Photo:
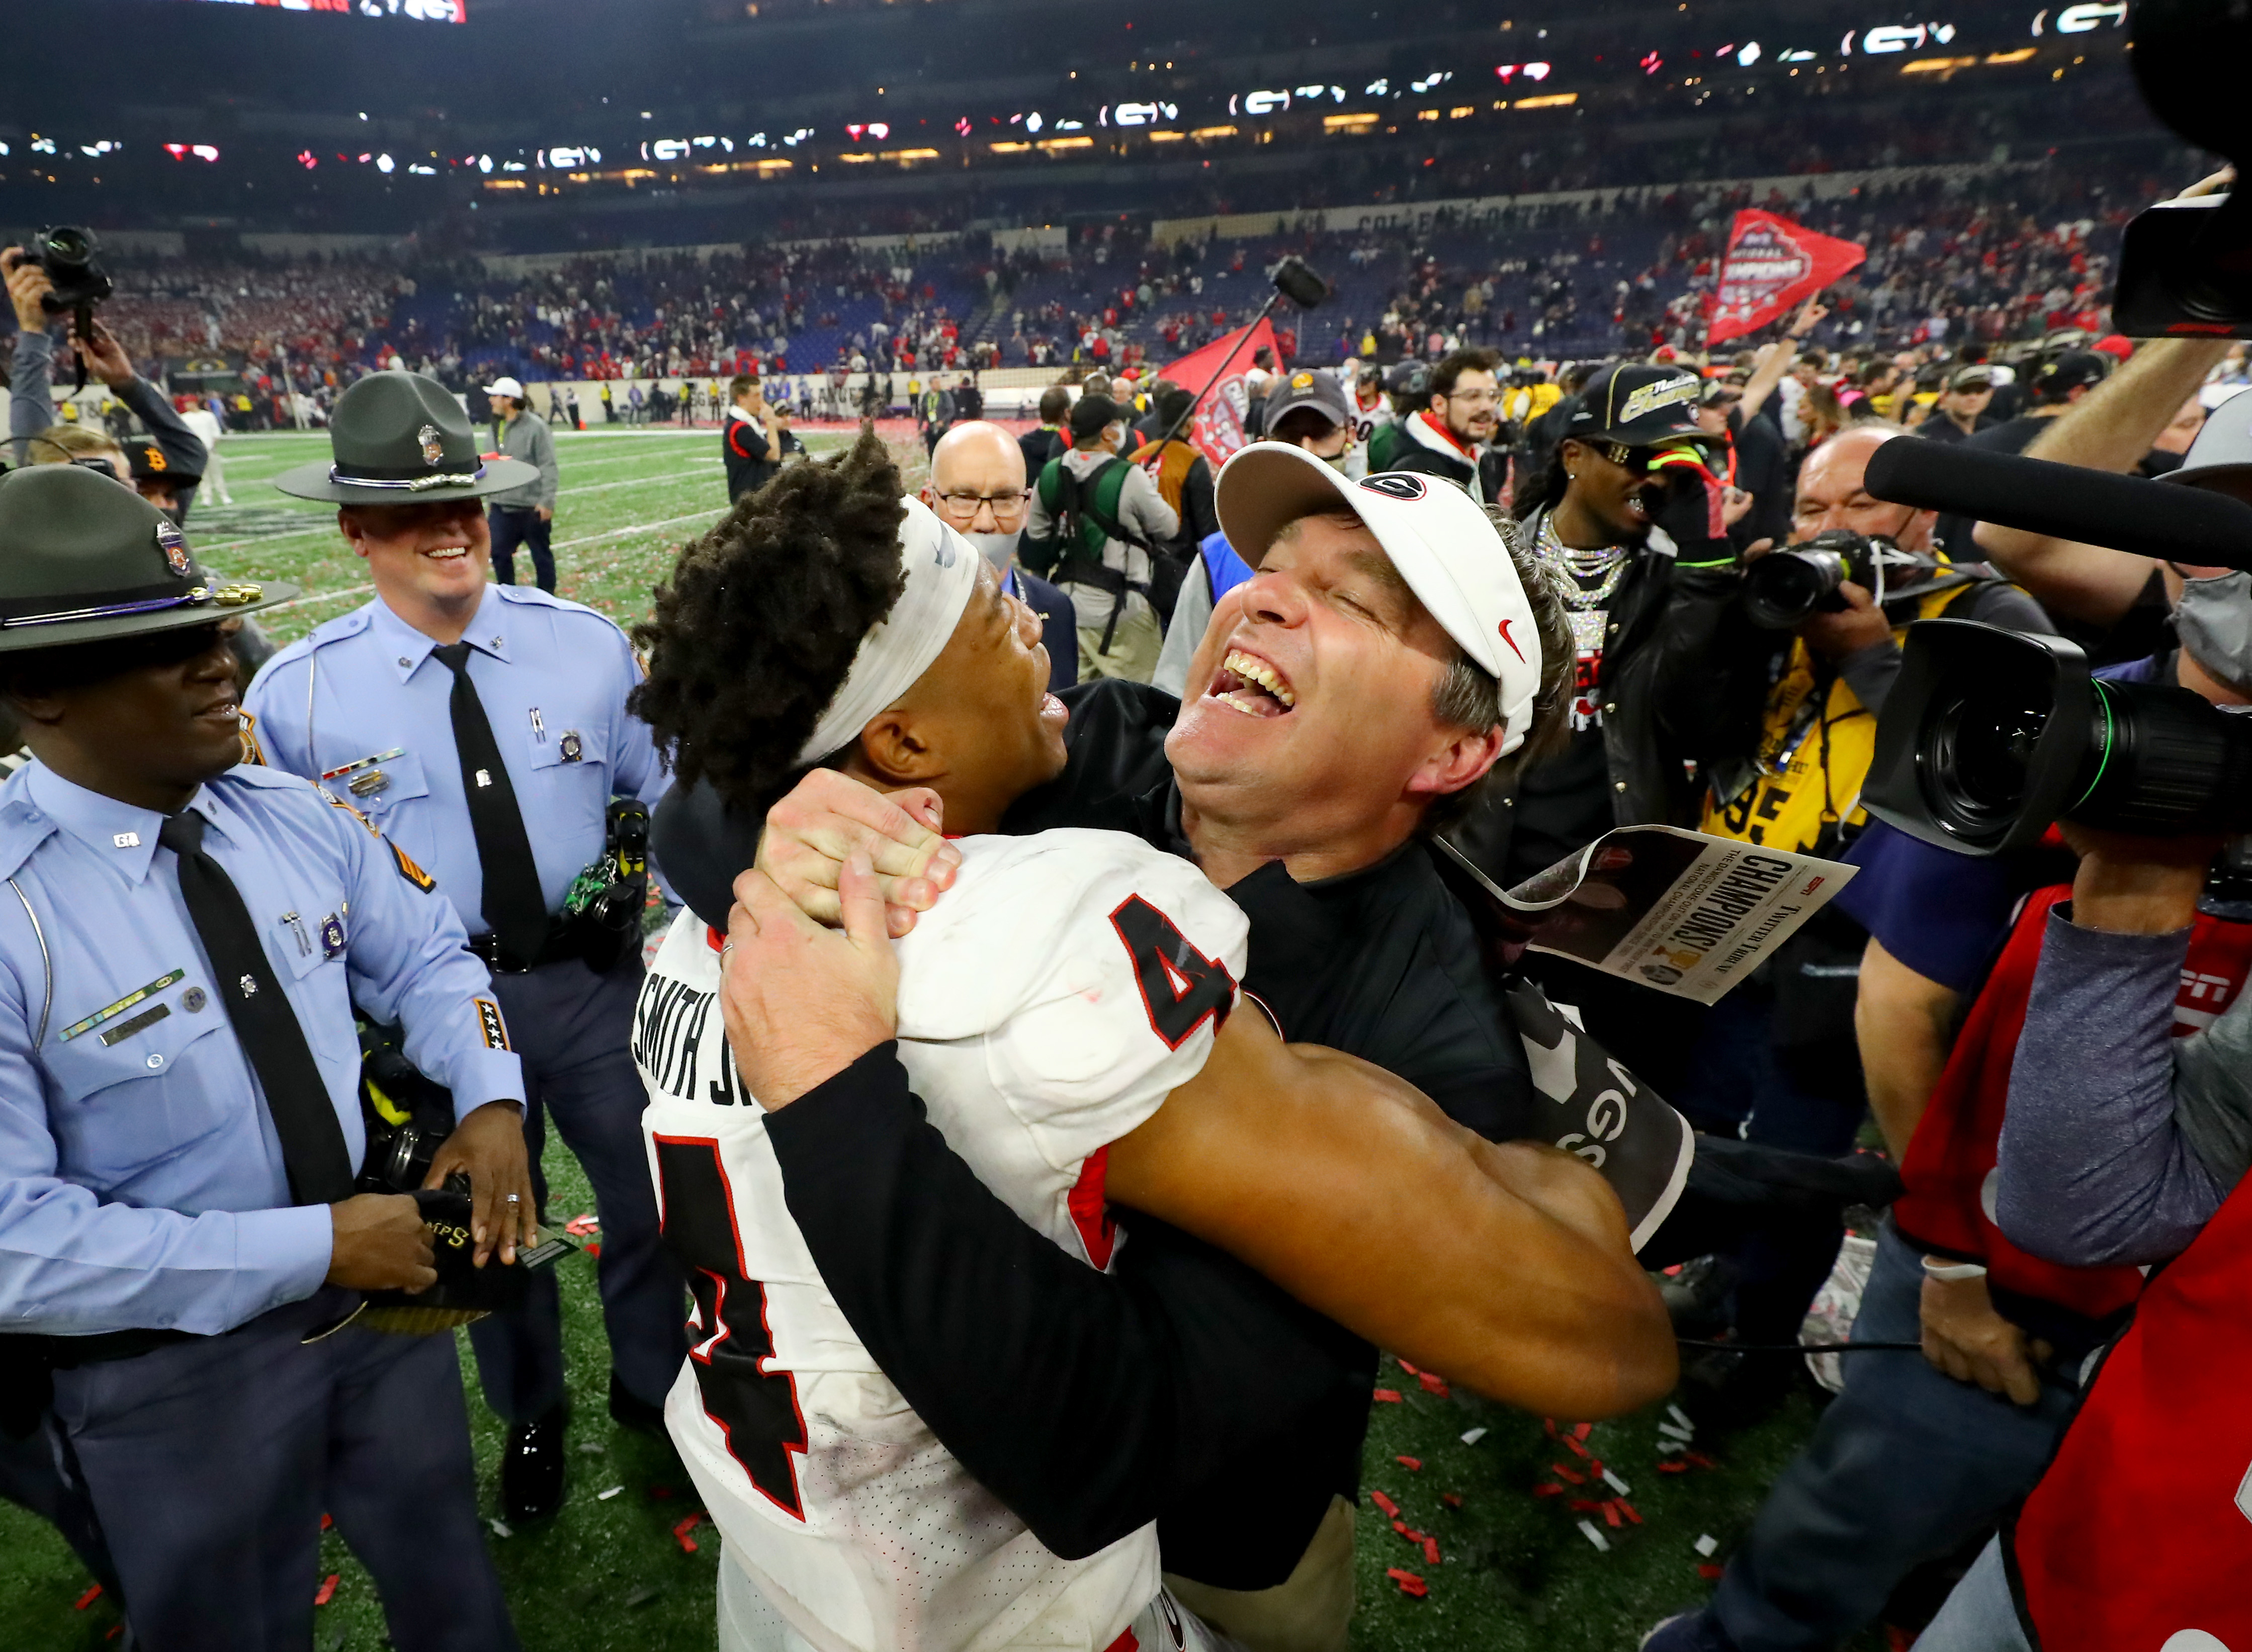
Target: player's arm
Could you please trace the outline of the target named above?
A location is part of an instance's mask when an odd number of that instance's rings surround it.
[[[1492,1143],[1455,1124],[1414,1087],[1357,1059],[1317,1046],[1285,1045],[1254,1013],[1230,1018],[1201,1071],[1109,1151],[1108,1188],[1116,1201],[1157,1215],[1248,1261],[1294,1295],[1373,1342],[1489,1396],[1539,1413],[1594,1419],[1637,1407],[1669,1392],[1677,1376],[1675,1349],[1664,1305],[1634,1257],[1618,1198],[1585,1163],[1536,1143]]]

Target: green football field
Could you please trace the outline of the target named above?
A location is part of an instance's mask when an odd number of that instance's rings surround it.
[[[1387,1358],[1366,1449],[1359,1547],[1359,1603],[1353,1643],[1366,1651],[1628,1652],[1657,1619],[1705,1598],[1700,1539],[1722,1560],[1813,1420],[1812,1403],[1799,1397],[1756,1427],[1724,1435],[1699,1430],[1686,1472],[1661,1473],[1665,1407],[1595,1426],[1575,1450],[1571,1430],[1425,1385]],[[573,1405],[568,1496],[560,1515],[542,1526],[490,1537],[525,1645],[534,1652],[621,1652],[712,1647],[715,1536],[696,1516],[694,1489],[662,1446],[614,1427],[605,1408],[607,1353],[590,1266],[562,1263]],[[643,614],[679,545],[717,519],[725,499],[715,433],[559,433],[563,490],[554,529],[561,593],[629,623]],[[188,528],[205,567],[226,580],[291,580],[307,594],[268,623],[285,641],[367,600],[364,568],[336,533],[332,509],[285,498],[266,484],[281,469],[327,455],[322,436],[231,436],[222,447],[233,505],[198,503]],[[0,1649],[101,1649],[116,1635],[120,1620],[59,1536],[11,1505],[0,1504]],[[319,1652],[387,1645],[372,1586],[331,1535],[322,1574],[337,1574],[332,1595],[316,1614]],[[485,1510],[495,1515],[501,1426],[478,1399],[465,1338],[462,1344]],[[559,1224],[594,1210],[584,1177],[550,1133],[551,1219]],[[1399,1523],[1436,1543],[1437,1563],[1372,1502],[1380,1492],[1397,1508]],[[898,445],[912,485],[921,482],[921,445],[910,435]],[[1391,1574],[1396,1568],[1428,1591],[1415,1598]],[[808,432],[816,453],[847,438]],[[1616,1490],[1592,1469],[1596,1459],[1625,1489]]]

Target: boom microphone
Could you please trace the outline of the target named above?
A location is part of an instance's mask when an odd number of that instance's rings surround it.
[[[1876,498],[2165,560],[2252,570],[2252,505],[2207,489],[2119,475],[2060,463],[1908,438],[1895,438],[1882,444],[1867,463],[1865,487]]]

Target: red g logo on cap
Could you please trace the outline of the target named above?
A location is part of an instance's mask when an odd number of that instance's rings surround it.
[[[1411,474],[1384,473],[1362,479],[1359,485],[1363,488],[1403,502],[1417,500],[1427,496],[1427,486],[1420,477]]]

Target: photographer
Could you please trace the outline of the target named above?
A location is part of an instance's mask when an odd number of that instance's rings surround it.
[[[130,471],[129,480],[178,527],[184,526],[205,467],[205,446],[156,387],[137,374],[127,352],[103,323],[94,321],[90,338],[72,337],[71,345],[91,374],[101,380],[147,427],[163,462],[157,469],[144,463]],[[4,279],[19,327],[10,366],[10,434],[14,464],[39,462],[29,452],[31,441],[59,423],[50,386],[56,342],[50,330],[58,319],[41,302],[56,289],[49,270],[19,246],[0,250],[0,279]]]
[[[2246,1202],[2231,1197],[2252,1166],[2252,1017],[2243,990],[2248,937],[2236,899],[2239,853],[2210,836],[2140,837],[2062,823],[2062,835],[2082,855],[2070,897],[2047,914],[1999,1145],[1995,1220],[2013,1244],[2068,1267],[2155,1267],[2129,1331],[2109,1350],[2061,1447],[2012,1526],[1986,1550],[1933,1627],[1933,1644],[1954,1652],[2028,1647],[2029,1632],[2065,1652],[2160,1636],[2193,1624],[2241,1642],[2252,1629],[2242,1579],[2252,1557],[2239,1499],[2251,1440],[2237,1396],[2252,1338],[2241,1305],[2247,1273]],[[2252,704],[2252,575],[2220,568],[2169,567],[2181,646],[2177,681],[2222,705]],[[2176,478],[2252,500],[2252,408],[2233,402],[2215,411]],[[2161,1469],[2154,1443],[2169,1436],[2196,1443],[2184,1472]],[[2182,1013],[2192,990],[2220,1014]]]

